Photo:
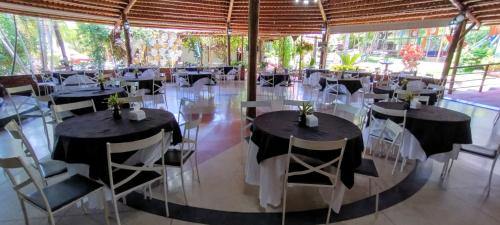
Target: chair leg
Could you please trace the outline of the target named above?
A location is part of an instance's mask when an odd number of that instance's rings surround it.
[[[23,213],[23,215],[25,222],[26,225],[29,225],[29,218],[27,214],[25,203],[23,199],[19,198],[19,199]]]
[[[188,205],[187,197],[184,183],[184,175],[183,168],[182,164],[180,168],[181,172],[181,181],[184,197],[186,206],[187,205]]]
[[[105,197],[105,193],[103,188],[100,193],[101,197],[101,201],[104,209],[104,216],[106,224],[106,225],[110,225],[109,218],[109,211],[107,203]]]
[[[84,203],[83,199],[81,199],[80,202],[82,210],[84,215],[88,215],[88,211],[85,205],[85,201]]]
[[[491,187],[491,183],[493,174],[497,159],[498,159],[498,156],[493,160],[492,165],[490,172],[489,177],[487,188],[487,196],[489,196]]]
[[[118,207],[117,202],[117,200],[115,196],[113,196],[112,201],[113,201],[113,205],[115,213],[115,217],[117,224],[117,225],[121,225],[121,221],[120,220]]]
[[[51,144],[48,132],[47,125],[45,118],[45,116],[43,115],[41,116],[44,130],[45,136],[46,136],[47,144],[48,149],[49,153],[53,153],[52,152]]]
[[[48,212],[48,220],[50,225],[55,225],[55,220],[52,212]]]
[[[200,178],[198,166],[197,152],[195,150],[194,156],[195,164],[196,172],[198,180],[198,183],[200,183]]]
[[[283,195],[282,212],[282,225],[285,225],[286,206],[287,200],[287,187],[285,183],[284,185],[283,191]]]
[[[164,201],[166,212],[166,216],[169,217],[168,199],[168,189],[167,184],[168,186],[167,179],[167,175],[166,168],[163,172],[163,189],[164,197]]]
[[[399,159],[400,153],[399,151],[398,151],[394,164],[391,174],[392,175],[394,175],[395,170]]]

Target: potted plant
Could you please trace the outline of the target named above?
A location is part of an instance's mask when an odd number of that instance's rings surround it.
[[[341,60],[342,65],[337,65],[333,66],[333,70],[336,71],[354,71],[358,70],[358,66],[356,66],[354,65],[361,55],[359,53],[351,55],[347,54],[345,54],[339,55]]]
[[[141,74],[141,70],[140,72],[139,69],[135,68],[133,72],[136,79],[138,79],[139,75]]]
[[[123,103],[120,99],[119,95],[117,93],[115,94],[110,96],[107,100],[108,107],[112,108],[113,110],[113,118],[116,120],[121,119],[120,105],[124,104]]]
[[[106,78],[102,73],[100,73],[97,78],[98,84],[99,82],[100,90],[103,91],[105,90],[105,83],[107,79]]]
[[[408,79],[404,78],[406,79],[401,80],[400,84],[403,89],[406,89],[406,86],[408,83],[409,82]]]
[[[409,92],[405,95],[405,96],[403,100],[404,102],[404,108],[408,110],[409,108],[410,110],[410,105],[413,100],[414,100],[416,96],[413,93]]]
[[[306,117],[307,115],[311,115],[313,112],[313,106],[309,103],[303,103],[302,106],[299,106],[299,126],[304,127],[306,126]]]

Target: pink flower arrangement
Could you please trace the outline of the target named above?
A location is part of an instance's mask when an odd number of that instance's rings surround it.
[[[403,63],[407,69],[411,70],[412,71],[417,68],[418,61],[424,57],[424,52],[422,48],[418,45],[410,44],[406,44],[400,51],[400,55],[402,58]]]

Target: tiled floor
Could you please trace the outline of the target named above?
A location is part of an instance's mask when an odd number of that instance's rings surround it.
[[[198,209],[210,209],[218,212],[261,213],[281,212],[281,208],[260,208],[258,200],[258,188],[244,183],[244,170],[246,155],[246,143],[240,142],[240,100],[245,98],[244,83],[225,84],[212,103],[216,104],[205,112],[200,134],[199,159],[201,183],[191,179],[191,171],[185,171],[188,206]],[[496,168],[490,198],[485,198],[484,190],[491,164],[489,160],[466,154],[461,154],[445,184],[440,183],[440,175],[442,164],[429,160],[428,165],[432,170],[426,184],[413,196],[379,212],[377,217],[369,215],[342,221],[335,224],[376,224],[385,225],[426,224],[430,225],[459,224],[469,225],[480,224],[500,224],[500,169]],[[449,101],[442,101],[441,106],[468,114],[473,118],[471,125],[474,144],[484,144],[491,128],[495,112],[486,109]],[[22,214],[16,197],[3,173],[0,174],[0,224],[23,224]],[[194,224],[189,222],[159,216],[120,204],[120,216],[123,224]],[[318,195],[317,191],[312,189],[291,189],[289,195],[290,200],[287,208],[289,212],[320,208],[325,206]],[[97,209],[90,210],[89,215],[84,215],[79,208],[74,207],[56,216],[56,223],[72,225],[85,224],[105,224],[102,211]],[[417,165],[412,161],[402,174],[390,176],[390,167],[393,161],[375,158],[382,177],[381,182],[386,190],[405,180]],[[29,120],[22,123],[25,131],[37,149],[40,157],[45,157],[49,155],[39,120]],[[169,201],[180,205],[184,204],[178,169],[171,169],[169,173]],[[346,192],[344,204],[358,201],[367,197],[367,178],[356,177],[354,188]],[[12,141],[8,134],[0,130],[0,157],[14,155],[19,144]],[[33,208],[29,208],[30,224],[47,224],[46,217]],[[177,113],[178,104],[174,88],[168,92],[169,111]],[[294,91],[296,99],[306,99],[309,94],[297,85]],[[222,217],[210,224],[237,224],[239,222]],[[155,189],[155,198],[162,199]],[[357,97],[353,96],[352,101],[358,101]],[[298,224],[293,221],[286,221],[290,224]],[[252,224],[246,220],[243,224]],[[275,109],[281,108],[276,104]],[[196,215],[202,217],[206,215]]]

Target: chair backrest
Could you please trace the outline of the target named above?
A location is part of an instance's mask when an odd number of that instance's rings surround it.
[[[62,123],[63,119],[60,114],[60,113],[80,109],[88,108],[92,108],[94,112],[96,112],[96,108],[95,107],[94,102],[91,98],[91,100],[87,100],[78,102],[63,104],[56,105],[56,104],[51,105],[51,107],[54,113],[57,123]]]
[[[398,124],[402,127],[405,128],[407,110],[387,109],[380,107],[376,105],[372,105],[371,110],[370,119],[373,120],[377,119],[374,113],[378,113],[386,116],[393,117],[401,118],[403,120],[399,123],[396,124]]]
[[[313,103],[312,101],[300,100],[294,100],[284,99],[282,103],[282,109],[285,109],[287,107],[295,109],[299,109],[296,107],[302,106],[304,104],[308,104],[313,105]]]
[[[36,190],[40,195],[44,203],[46,209],[50,210],[51,208],[49,204],[48,200],[45,194],[42,190],[42,186],[39,185],[36,181],[36,176],[31,173],[28,165],[24,161],[21,157],[17,156],[18,157],[4,158],[0,158],[0,168],[3,168],[12,185],[12,187],[18,196],[23,198],[27,198],[26,194],[22,192],[22,189],[32,184],[36,189]],[[20,181],[19,177],[26,178],[25,180]],[[22,171],[23,174],[18,173]]]
[[[309,78],[309,84],[314,87],[314,86],[318,86],[321,79],[321,73],[319,72],[315,72],[311,74]]]
[[[376,85],[376,86],[381,87],[385,87],[390,86],[391,82],[388,80],[381,80],[377,82]]]
[[[119,98],[119,102],[120,101],[125,104],[129,104],[131,105],[130,107],[132,108],[132,104],[139,104],[139,105],[142,109],[144,106],[144,101],[143,96],[131,96],[127,97]]]
[[[397,101],[404,99],[410,94],[417,96],[420,96],[420,91],[414,90],[407,90],[397,89],[394,91],[393,98],[396,102]]]
[[[379,94],[369,93],[365,93],[363,96],[363,103],[364,107],[370,108],[373,103],[379,101],[389,101],[389,94]]]
[[[289,177],[299,175],[315,174],[319,174],[328,177],[332,183],[336,186],[338,183],[338,178],[340,174],[340,170],[344,153],[347,138],[337,141],[313,141],[297,138],[291,135],[290,139],[286,166],[285,181],[287,181]],[[340,151],[340,154],[336,157],[319,165],[315,164],[313,165],[305,161],[301,156],[301,154],[294,153],[294,148],[306,149],[310,151]],[[304,170],[290,172],[289,167],[291,162],[297,163],[304,167]],[[334,166],[338,168],[335,173],[328,172],[322,169],[331,167],[329,166]]]
[[[189,114],[192,114],[193,111],[191,110],[198,110],[194,108],[195,106],[195,102],[191,100],[186,98],[182,98],[180,102],[178,114],[177,120],[178,119],[179,123],[181,119],[185,121],[191,120],[186,117],[188,113]]]
[[[423,95],[417,97],[419,102],[423,102],[426,104],[424,105],[429,105],[429,103],[430,97],[428,96],[421,96]]]
[[[389,119],[385,121],[384,126],[382,130],[381,135],[379,135],[377,140],[380,146],[383,141],[390,140],[391,145],[389,149],[393,149],[391,148],[395,145],[398,145],[398,143],[402,143],[403,139],[402,135],[403,137],[404,128],[395,122]]]
[[[6,88],[5,89],[9,98],[11,101],[15,111],[18,116],[19,121],[20,119],[19,114],[19,110],[25,105],[35,105],[39,111],[41,108],[40,103],[39,103],[37,98],[26,98],[24,99],[20,102],[16,102],[12,97],[12,95],[23,94],[29,93],[31,97],[36,97],[35,92],[32,86],[33,85],[25,85],[21,86]]]
[[[486,148],[491,149],[493,149],[500,148],[500,111],[498,111],[496,116],[493,121],[493,126],[492,131],[488,139],[486,144]]]
[[[351,105],[349,104],[335,104],[333,113],[334,115],[350,121],[355,124],[358,128],[363,129],[367,114],[367,110],[363,107],[359,108]]]
[[[243,132],[251,126],[253,126],[251,122],[255,119],[254,118],[247,116],[245,110],[248,108],[266,108],[271,109],[272,107],[272,102],[270,101],[243,101],[241,102],[240,113],[240,118],[241,124],[240,129],[241,133],[241,137],[243,140]]]
[[[147,171],[152,171],[157,172],[163,175],[165,162],[164,158],[166,143],[170,143],[171,140],[165,140],[165,133],[163,129],[161,131],[154,135],[150,137],[143,139],[135,141],[118,143],[106,143],[107,151],[107,156],[109,179],[110,179],[109,186],[112,192],[112,195],[116,195],[115,192],[117,188],[119,188],[131,180],[142,172]],[[162,164],[161,166],[149,165],[145,164],[141,166],[142,165],[128,165],[120,163],[115,162],[112,160],[114,155],[117,154],[140,151],[144,149],[156,146],[159,145],[161,152],[161,160]],[[113,177],[113,172],[117,170],[124,170],[132,172],[127,177],[116,183],[114,182]],[[127,194],[130,190],[121,191],[121,193]],[[171,132],[169,136],[168,134],[169,139],[172,137]]]
[[[427,86],[426,85],[423,81],[419,80],[411,80],[413,81],[409,81],[406,86],[407,86],[407,90],[414,91],[418,91],[423,89]]]
[[[23,132],[21,128],[17,123],[15,120],[12,120],[4,126],[4,128],[10,135],[13,138],[21,141],[21,148],[26,157],[31,158],[33,161],[34,165],[39,172],[40,173],[42,173],[42,169],[39,160],[33,147]]]

